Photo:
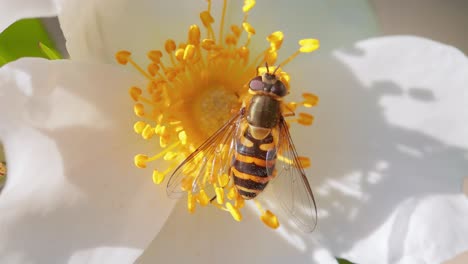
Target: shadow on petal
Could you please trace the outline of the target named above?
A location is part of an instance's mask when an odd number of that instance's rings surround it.
[[[386,113],[391,106],[381,104],[382,100],[389,97],[405,98],[409,92],[414,101],[435,104],[442,99],[431,92],[435,87],[403,87],[391,78],[377,78],[368,85],[357,78],[351,70],[334,56],[322,55],[313,59],[310,67],[294,64],[288,67],[288,71],[294,74],[293,95],[298,97],[301,90],[311,91],[320,96],[320,105],[313,110],[317,120],[312,128],[293,128],[292,132],[299,154],[311,157],[312,167],[307,172],[316,197],[319,210],[319,221],[316,231],[310,234],[303,234],[286,221],[282,221],[282,231],[274,232],[263,226],[254,214],[248,214],[241,223],[235,223],[229,217],[209,208],[201,208],[193,215],[189,215],[184,208],[185,203],[181,202],[171,216],[169,222],[140,259],[141,263],[150,263],[155,260],[175,262],[205,260],[227,263],[250,262],[254,257],[259,264],[283,259],[297,263],[310,263],[319,245],[331,250],[335,256],[343,256],[357,263],[390,263],[401,258],[404,251],[404,235],[412,215],[410,203],[414,199],[435,195],[460,193],[463,173],[468,170],[466,159],[467,149],[461,145],[449,144],[441,138],[429,135],[422,129],[412,129],[390,122]],[[368,55],[367,51],[355,46],[349,56],[364,57]],[[400,214],[395,221],[393,214],[399,207],[409,209]]]
[[[149,147],[133,134],[132,107],[126,91],[130,85],[135,83],[138,79],[113,66],[74,63],[69,61],[46,61],[27,59],[8,66],[18,71],[28,69],[28,64],[33,64],[30,77],[31,93],[16,94],[14,98],[19,98],[15,104],[16,118],[5,119],[10,122],[6,133],[0,134],[4,141],[11,175],[0,200],[1,209],[7,208],[11,214],[3,214],[0,220],[6,229],[1,235],[8,240],[3,242],[1,259],[8,261],[17,259],[21,262],[34,261],[48,263],[52,262],[65,263],[69,261],[102,263],[107,262],[130,262],[137,257],[163,225],[173,206],[173,202],[166,198],[164,190],[153,185],[150,177],[144,177],[145,172],[135,168],[132,162],[134,153]]]

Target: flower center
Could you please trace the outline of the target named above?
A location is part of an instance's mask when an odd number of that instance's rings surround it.
[[[198,123],[201,131],[200,132],[205,139],[221,127],[229,118],[232,114],[232,109],[240,109],[238,104],[239,100],[238,96],[227,89],[226,89],[221,85],[214,85],[210,88],[206,89],[199,97],[197,102],[195,102],[193,112],[196,119],[196,123]]]
[[[211,1],[208,1],[208,8],[199,14],[205,33],[203,38],[200,26],[194,25],[189,26],[187,41],[178,43],[170,39],[165,42],[164,52],[157,50],[149,51],[147,55],[150,61],[145,69],[134,62],[129,51],[119,51],[116,55],[116,60],[121,64],[130,64],[149,80],[146,89],[131,87],[129,91],[131,98],[135,101],[134,112],[141,119],[134,124],[134,130],[146,140],[158,140],[162,151],[152,156],[141,154],[136,155],[134,161],[137,167],[146,169],[148,162],[163,159],[169,164],[164,170],[158,169],[153,170],[153,182],[158,184],[194,151],[201,144],[221,127],[234,113],[239,111],[248,93],[246,85],[256,74],[266,70],[259,66],[266,64],[274,65],[283,40],[283,33],[278,31],[271,34],[267,39],[269,47],[252,59],[249,47],[250,42],[255,30],[247,21],[249,11],[255,4],[255,0],[245,0],[243,7],[244,16],[240,25],[231,25],[228,30],[224,26],[227,2],[224,0],[218,35],[213,29],[214,19],[211,13]],[[187,205],[190,212],[194,212],[196,204],[204,206],[210,204],[230,213],[237,222],[243,219],[240,210],[244,204],[243,198],[239,195],[226,173],[220,173],[217,178],[212,175],[199,175],[198,166],[220,169],[214,158],[206,157],[194,161],[193,168],[189,166],[182,181],[181,191],[186,191],[188,199]],[[300,49],[276,67],[279,80],[289,89],[289,75],[279,69],[301,53],[310,52],[318,48],[318,41],[313,39],[300,40]],[[263,222],[274,229],[280,224],[272,212],[265,210],[258,204]],[[311,94],[304,94],[304,102],[287,104],[287,108],[293,111],[299,106],[311,107],[317,103],[317,97]],[[306,113],[300,113],[295,121],[304,125],[311,125],[313,117]],[[194,193],[191,187],[194,181],[202,181],[201,186],[210,186],[210,190],[202,189]],[[215,155],[222,156],[227,153],[226,146],[220,146]],[[309,163],[307,158],[302,157],[304,165]],[[216,199],[208,196],[207,192],[215,194]]]

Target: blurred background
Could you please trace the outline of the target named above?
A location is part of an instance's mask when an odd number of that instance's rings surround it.
[[[468,54],[468,37],[467,33],[468,23],[468,1],[464,0],[448,0],[444,1],[436,0],[414,0],[410,1],[402,0],[369,0],[369,4],[374,9],[377,21],[383,34],[388,35],[405,34],[418,35],[457,47],[466,54]]]

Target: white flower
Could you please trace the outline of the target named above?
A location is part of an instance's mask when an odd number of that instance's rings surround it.
[[[23,59],[0,68],[0,140],[4,143],[8,162],[8,181],[0,196],[0,263],[129,263],[136,258],[154,236],[158,234],[140,260],[145,263],[162,262],[249,262],[255,257],[255,262],[333,263],[333,256],[343,256],[357,263],[437,263],[448,259],[468,248],[467,200],[460,191],[466,171],[468,96],[465,85],[468,81],[468,62],[465,56],[451,47],[416,37],[391,37],[352,42],[376,34],[375,26],[363,2],[358,11],[351,11],[345,6],[330,6],[319,1],[307,1],[299,5],[259,3],[248,18],[258,31],[251,48],[263,50],[263,37],[279,28],[287,35],[280,54],[288,54],[295,48],[294,41],[312,36],[322,40],[321,53],[298,58],[286,68],[293,77],[291,97],[298,96],[300,91],[311,91],[320,96],[321,104],[313,111],[317,121],[312,128],[294,128],[292,132],[299,152],[312,158],[313,167],[307,172],[318,203],[319,219],[317,230],[310,234],[299,233],[286,222],[276,231],[263,227],[255,211],[247,211],[243,222],[237,223],[217,210],[199,210],[193,215],[188,215],[183,202],[176,206],[164,228],[159,232],[174,204],[166,198],[164,188],[152,185],[147,171],[134,168],[131,163],[134,154],[151,150],[152,146],[145,143],[130,130],[134,122],[131,103],[126,92],[129,87],[143,82],[142,77],[120,66],[102,64],[112,62],[115,52],[121,49],[133,50],[135,59],[141,59],[148,50],[163,47],[165,39],[185,40],[188,26],[198,22],[198,13],[206,7],[202,1],[173,2],[141,1],[69,1],[48,2],[26,13],[10,11],[9,18],[0,11],[0,27],[22,16],[44,15],[45,5],[58,12],[72,61],[48,61],[37,59]],[[242,15],[234,2],[229,5],[228,20]]]

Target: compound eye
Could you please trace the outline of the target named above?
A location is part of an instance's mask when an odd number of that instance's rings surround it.
[[[261,76],[258,76],[254,78],[249,82],[249,88],[254,91],[259,91],[263,90],[264,86],[264,84]]]
[[[273,86],[271,90],[272,93],[278,96],[283,97],[283,96],[287,95],[287,89],[285,85],[280,81],[277,81]]]

